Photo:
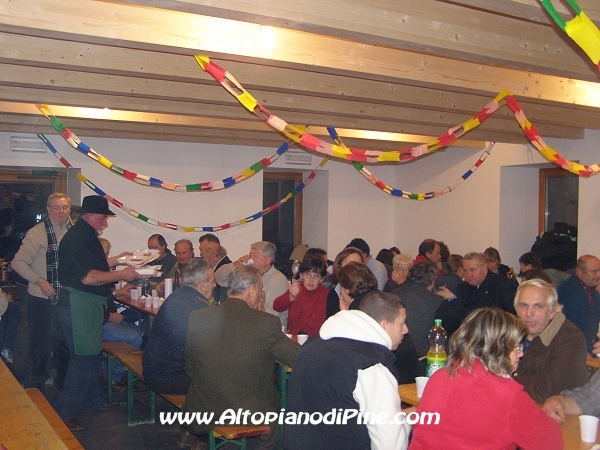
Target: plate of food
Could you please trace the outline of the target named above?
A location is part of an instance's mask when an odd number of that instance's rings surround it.
[[[159,256],[159,251],[155,249],[145,249],[141,250],[136,250],[132,252],[132,255],[128,255],[118,259],[119,261],[125,264],[133,266],[142,266],[158,258]]]

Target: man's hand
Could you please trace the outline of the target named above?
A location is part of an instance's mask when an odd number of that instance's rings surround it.
[[[138,274],[133,266],[129,266],[118,272],[119,274],[119,278],[122,280],[131,281],[140,278],[140,275]]]
[[[560,423],[565,421],[566,416],[582,415],[582,411],[572,398],[561,395],[557,395],[549,398],[545,401],[541,409],[546,412],[549,417]]]
[[[542,410],[546,412],[549,417],[555,420],[559,423],[565,422],[566,416],[564,404],[561,401],[561,396],[557,395],[558,396],[553,396],[547,399],[542,406]]]
[[[46,280],[40,277],[36,282],[36,283],[40,288],[43,294],[48,297],[52,297],[56,295],[56,292],[53,286]]]
[[[115,312],[111,312],[109,318],[108,317],[108,322],[116,323],[119,324],[124,320],[124,316],[122,314]]]
[[[456,296],[449,290],[449,289],[444,286],[440,286],[436,292],[436,294],[442,297],[446,300]]]
[[[234,263],[234,265],[238,266],[241,265],[247,265],[249,260],[251,260],[252,259],[250,255],[249,254],[245,254],[247,255],[244,255],[239,258]]]

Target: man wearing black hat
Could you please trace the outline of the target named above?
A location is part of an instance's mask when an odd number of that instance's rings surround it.
[[[58,302],[59,326],[62,330],[69,345],[71,356],[63,388],[59,395],[56,407],[58,413],[72,431],[79,431],[84,429],[75,416],[81,411],[92,411],[100,409],[109,409],[110,405],[104,405],[104,395],[100,386],[103,308],[106,304],[106,298],[110,293],[110,284],[120,280],[130,281],[139,277],[134,268],[130,266],[121,271],[111,271],[97,235],[108,226],[108,217],[116,215],[108,208],[108,201],[103,197],[93,195],[84,198],[82,206],[81,217],[64,236],[59,247],[59,280],[62,286]]]

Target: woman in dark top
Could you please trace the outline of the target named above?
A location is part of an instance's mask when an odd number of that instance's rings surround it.
[[[338,275],[339,271],[342,267],[350,262],[363,262],[363,256],[361,251],[353,247],[346,247],[336,257],[333,266],[332,265],[333,271],[330,282],[335,286],[328,292],[327,302],[326,317],[328,318],[336,313],[340,310],[339,305],[341,287],[339,283]]]

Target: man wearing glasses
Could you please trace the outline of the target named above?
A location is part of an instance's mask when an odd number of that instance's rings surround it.
[[[69,216],[70,212],[71,202],[68,196],[62,193],[52,193],[47,200],[47,207],[48,217],[28,231],[19,250],[12,261],[12,267],[20,275],[28,281],[29,305],[28,309],[31,375],[25,383],[26,387],[36,387],[43,390],[46,378],[50,378],[51,362],[51,356],[53,349],[54,325],[56,321],[54,314],[56,301],[61,288],[58,278],[58,247],[63,237],[71,225]],[[55,381],[60,385],[64,379],[64,371]]]
[[[561,311],[556,291],[552,285],[540,279],[532,279],[522,283],[518,288],[514,301],[514,305],[518,315],[528,328],[528,334],[522,342],[524,355],[519,363],[517,372],[513,375],[515,380],[523,385],[526,391],[536,402],[541,404],[549,397],[557,394],[566,389],[571,389],[584,385],[588,380],[586,361],[587,356],[585,338],[581,332]]]

